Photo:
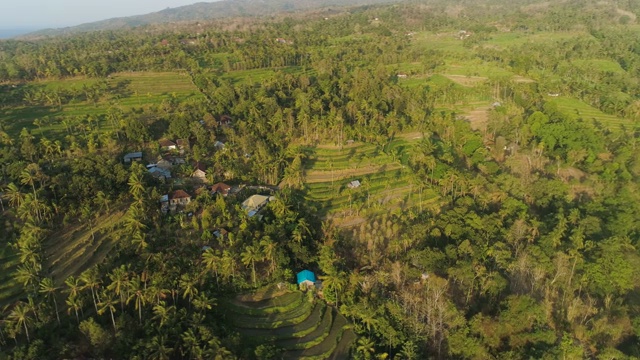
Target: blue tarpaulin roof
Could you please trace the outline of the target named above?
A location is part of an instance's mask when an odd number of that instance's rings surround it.
[[[297,274],[297,283],[300,284],[305,281],[310,281],[315,283],[315,277],[314,273],[308,270],[303,270]]]

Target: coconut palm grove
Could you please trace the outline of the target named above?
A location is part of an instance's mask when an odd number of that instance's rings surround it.
[[[640,0],[578,0],[551,2],[528,0],[306,2],[229,0],[168,10],[146,16],[34,33],[0,41],[0,359],[640,359],[640,18]]]

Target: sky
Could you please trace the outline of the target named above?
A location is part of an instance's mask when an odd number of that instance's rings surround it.
[[[117,17],[140,15],[162,10],[168,7],[172,8],[199,2],[211,2],[202,0],[1,0],[0,5],[0,29],[18,29],[23,28],[36,29],[71,26]]]

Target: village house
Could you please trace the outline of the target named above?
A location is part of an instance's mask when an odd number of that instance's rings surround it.
[[[142,152],[132,152],[134,153],[129,153],[125,155],[124,156],[124,163],[130,163],[133,161],[141,161],[142,159]]]
[[[399,73],[395,76],[397,76],[397,78],[406,78],[409,76],[405,73]]]
[[[166,181],[166,180],[171,178],[171,173],[169,170],[157,166],[153,167],[152,167],[148,170],[151,176],[158,180],[162,181]]]
[[[226,229],[222,228],[218,230],[214,230],[213,235],[220,240],[224,240],[227,238],[228,232]]]
[[[242,204],[242,208],[247,212],[249,217],[253,217],[255,215],[270,201],[270,197],[262,195],[254,195],[246,199]]]
[[[176,143],[173,142],[173,141],[166,139],[161,139],[160,141],[159,139],[159,144],[162,150],[167,151],[171,150],[175,150],[177,147]]]
[[[169,199],[170,209],[171,211],[175,211],[178,207],[183,207],[190,203],[191,199],[191,197],[189,194],[182,190],[175,190],[171,195]]]
[[[206,183],[207,181],[207,177],[206,179],[207,172],[205,167],[201,163],[197,162],[194,166],[195,169],[191,175],[191,177],[200,182]]]
[[[222,115],[218,123],[221,126],[230,126],[232,122],[232,118],[228,115]]]
[[[163,158],[159,158],[161,159],[157,162],[156,167],[161,168],[167,170],[171,169],[173,165],[172,162],[167,159]]]
[[[222,195],[223,196],[227,196],[231,190],[231,186],[228,185],[224,183],[220,182],[215,184],[211,187],[211,191],[212,195],[217,193]]]
[[[182,165],[186,163],[185,159],[181,157],[177,157],[173,156],[169,158],[171,162],[174,166],[178,165]]]
[[[315,286],[316,278],[314,273],[309,270],[304,270],[296,274],[297,279],[297,283],[300,288],[304,289],[309,288]]]
[[[225,144],[224,143],[220,141],[216,141],[214,144],[214,146],[217,150],[221,150],[225,148]]]
[[[166,214],[169,210],[169,196],[167,195],[162,195],[160,199],[161,208],[161,212],[164,214]]]
[[[189,143],[188,139],[177,139],[176,141],[176,145],[179,150],[183,151],[189,148]]]
[[[358,180],[352,180],[347,186],[348,188],[353,189],[359,188],[361,185],[360,181]]]

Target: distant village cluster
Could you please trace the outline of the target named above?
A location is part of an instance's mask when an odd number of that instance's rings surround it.
[[[173,177],[172,168],[187,164],[186,156],[190,147],[189,139],[180,139],[172,140],[164,138],[158,141],[158,145],[161,152],[156,161],[145,165],[150,176],[161,183],[171,182],[179,186],[187,183],[193,187],[196,195],[207,190],[212,196],[221,196],[225,197],[239,193],[242,189],[248,189],[273,192],[274,188],[241,184],[232,186],[223,182],[218,182],[211,185],[209,171],[201,162],[195,160],[191,163],[193,170],[188,177]],[[161,210],[163,214],[182,212],[191,201],[194,195],[183,189],[178,189],[166,194],[162,195],[159,200]],[[248,197],[242,203],[242,207],[249,217],[255,217],[275,197],[256,194]],[[143,152],[138,151],[125,154],[122,159],[125,164],[144,161]],[[221,141],[215,141],[214,146],[219,152],[225,149],[225,144]],[[229,125],[230,119],[224,116],[221,121],[225,125]]]

